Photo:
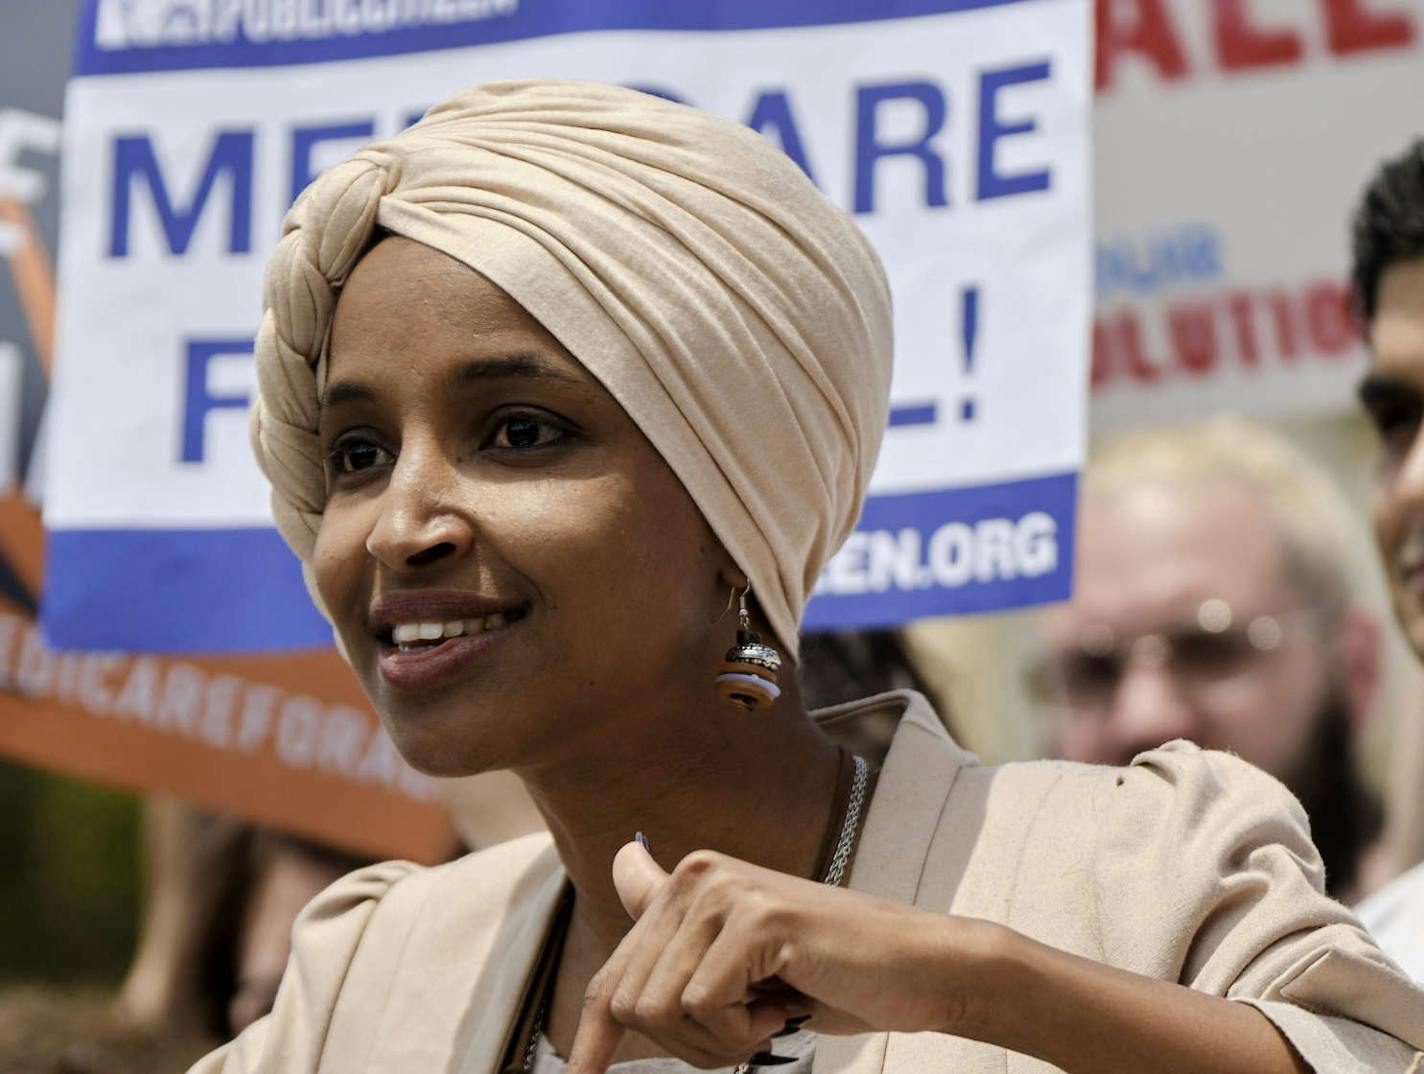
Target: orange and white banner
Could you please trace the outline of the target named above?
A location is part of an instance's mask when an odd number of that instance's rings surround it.
[[[432,785],[401,760],[349,671],[332,648],[279,656],[195,659],[102,652],[53,652],[43,643],[34,613],[43,575],[44,535],[37,506],[25,497],[17,463],[23,454],[37,468],[36,443],[21,443],[21,431],[37,425],[22,421],[22,378],[48,379],[54,321],[54,282],[47,242],[31,210],[51,195],[42,172],[19,164],[58,150],[58,122],[52,118],[0,108],[0,255],[20,316],[0,322],[0,728],[0,755],[62,773],[129,790],[168,792],[194,803],[370,856],[437,861],[457,845],[447,809],[432,797]]]

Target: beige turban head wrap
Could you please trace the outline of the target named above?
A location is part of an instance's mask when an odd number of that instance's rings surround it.
[[[325,341],[339,289],[379,228],[435,248],[477,270],[529,311],[607,388],[664,458],[743,571],[784,648],[794,655],[801,611],[824,563],[854,528],[886,424],[891,367],[890,297],[880,262],[860,231],[771,142],[738,124],[631,90],[575,82],[508,82],[473,88],[432,109],[418,124],[323,173],[291,208],[265,278],[263,320],[255,348],[260,392],[253,411],[253,441],[260,465],[272,483],[276,526],[308,566],[327,497],[316,427]]]

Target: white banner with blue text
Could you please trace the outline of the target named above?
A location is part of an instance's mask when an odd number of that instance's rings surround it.
[[[861,225],[884,257],[894,293],[897,348],[891,423],[860,528],[825,569],[806,616],[808,629],[888,626],[922,616],[1015,607],[1069,594],[1076,476],[1083,455],[1090,311],[1091,3],[1081,0],[479,0],[87,0],[66,104],[58,346],[45,497],[49,560],[41,623],[57,647],[155,651],[251,651],[329,645],[330,633],[306,597],[296,562],[271,526],[266,488],[246,445],[261,275],[285,210],[313,176],[371,139],[389,136],[454,91],[481,81],[536,77],[592,79],[631,85],[741,120],[773,140]]]

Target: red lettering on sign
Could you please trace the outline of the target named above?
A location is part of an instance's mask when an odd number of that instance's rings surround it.
[[[1336,362],[1360,355],[1348,288],[1338,279],[1307,280],[1297,287],[1255,291],[1242,289],[1185,297],[1174,302],[1120,307],[1098,316],[1094,327],[1093,390],[1131,384],[1155,388],[1224,375],[1239,369],[1254,378],[1300,366],[1303,361]]]
[[[1259,360],[1252,295],[1248,292],[1237,292],[1227,298],[1227,307],[1233,327],[1237,351],[1243,365],[1254,367],[1259,364]]]
[[[1313,50],[1316,57],[1349,57],[1360,53],[1416,47],[1421,37],[1419,17],[1404,0],[1318,0],[1308,21],[1321,27],[1318,39],[1298,16],[1286,25],[1264,23],[1262,12],[1271,5],[1254,0],[1211,0],[1211,4],[1195,3],[1174,7],[1166,0],[1096,0],[1096,89],[1101,92],[1111,88],[1123,57],[1138,56],[1162,81],[1178,81],[1211,67],[1226,73],[1271,68],[1305,62],[1308,41],[1323,39],[1324,47]],[[1205,38],[1211,42],[1211,54],[1190,59],[1186,43],[1196,35],[1184,34],[1174,18],[1208,18],[1212,21]]]
[[[1210,374],[1218,364],[1219,351],[1213,306],[1206,302],[1190,302],[1169,307],[1167,311],[1168,329],[1176,362],[1179,367],[1197,375]]]
[[[1284,29],[1268,29],[1253,24],[1245,0],[1213,0],[1213,24],[1219,62],[1223,70],[1230,71],[1293,64],[1298,62],[1302,54],[1302,43],[1298,33]]]
[[[1366,8],[1367,0],[1324,0],[1326,39],[1330,52],[1337,55],[1348,55],[1364,51],[1399,48],[1410,45],[1417,39],[1418,29],[1411,14],[1401,10],[1379,11]]]
[[[1096,87],[1100,91],[1111,85],[1119,56],[1134,53],[1146,58],[1164,80],[1182,79],[1188,72],[1187,58],[1165,6],[1165,0],[1099,0],[1096,9]]]
[[[1280,293],[1271,293],[1266,299],[1271,311],[1274,325],[1277,352],[1281,358],[1292,361],[1297,357],[1299,350],[1299,335],[1293,309],[1288,296]]]
[[[1313,346],[1322,354],[1328,357],[1338,356],[1351,350],[1356,341],[1356,336],[1349,291],[1345,287],[1330,281],[1321,281],[1311,285],[1306,294],[1305,301],[1307,330]]]
[[[1111,344],[1108,327],[1102,320],[1094,320],[1093,330],[1090,375],[1090,385],[1095,388],[1111,379]]]
[[[1128,371],[1134,380],[1152,383],[1161,379],[1161,368],[1145,354],[1138,319],[1134,314],[1125,314],[1121,320],[1119,326],[1126,357]]]

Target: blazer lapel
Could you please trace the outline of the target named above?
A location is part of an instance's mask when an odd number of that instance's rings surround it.
[[[920,878],[957,774],[964,764],[978,762],[954,743],[921,695],[905,692],[894,697],[905,709],[879,774],[848,884],[850,888],[907,904],[916,904],[920,893]],[[822,1036],[817,1042],[812,1074],[882,1074],[890,1034],[875,1033],[849,1037]],[[822,723],[823,729],[836,738],[839,713]]]
[[[557,867],[526,901],[512,900],[510,913],[482,961],[481,972],[470,993],[470,999],[457,1039],[451,1074],[497,1074],[510,1044],[510,1037],[520,1020],[527,988],[556,919],[568,881],[562,867]]]

